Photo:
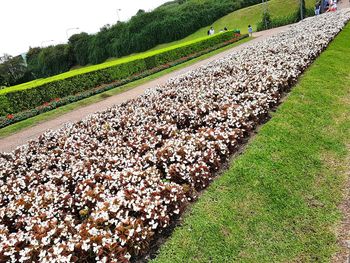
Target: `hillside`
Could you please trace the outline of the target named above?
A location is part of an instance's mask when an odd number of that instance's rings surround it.
[[[263,3],[251,6],[233,12],[219,19],[213,23],[213,27],[217,33],[218,32],[225,27],[229,29],[240,29],[242,33],[248,33],[248,26],[250,23],[255,31],[257,23],[261,20],[262,13],[264,9]],[[299,0],[270,0],[268,3],[268,8],[270,13],[272,17],[277,17],[286,16],[291,14],[296,11],[299,6]],[[180,40],[160,45],[153,49],[162,48],[176,44],[189,41],[197,38],[202,37],[207,35],[208,27],[203,27],[192,34]],[[306,8],[312,8],[316,0],[306,0]]]

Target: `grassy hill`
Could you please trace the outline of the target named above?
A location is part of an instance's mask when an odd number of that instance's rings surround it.
[[[258,4],[253,6],[252,6],[235,11],[217,20],[213,25],[215,32],[218,32],[225,27],[229,29],[240,29],[242,33],[248,33],[248,26],[250,23],[255,31],[257,24],[261,19],[262,13],[264,9],[264,4]],[[277,17],[286,16],[291,14],[296,11],[299,6],[299,0],[270,0],[268,3],[268,8],[270,13],[272,17]],[[199,38],[207,35],[208,27],[203,27],[194,33],[181,40],[159,45],[153,49],[158,49],[166,47]],[[309,8],[313,7],[315,3],[315,0],[306,0],[306,7]]]

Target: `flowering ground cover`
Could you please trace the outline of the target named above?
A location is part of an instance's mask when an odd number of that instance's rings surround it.
[[[149,90],[143,96],[103,112],[97,113],[86,119],[54,132],[50,131],[13,152],[0,154],[1,188],[0,205],[0,261],[25,262],[39,261],[44,262],[126,262],[147,251],[155,236],[168,227],[184,210],[188,202],[196,198],[197,192],[207,187],[229,156],[241,145],[241,141],[266,117],[270,109],[277,105],[283,93],[290,89],[300,75],[325,48],[343,27],[349,16],[342,13],[335,13],[308,19],[285,32],[170,81],[166,85]]]

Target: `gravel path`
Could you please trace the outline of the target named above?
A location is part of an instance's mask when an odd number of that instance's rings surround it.
[[[0,152],[8,152],[13,150],[17,147],[24,144],[30,140],[35,139],[49,129],[52,130],[56,130],[62,127],[65,123],[78,121],[95,112],[103,110],[114,105],[120,104],[128,100],[136,97],[144,93],[145,90],[152,87],[166,83],[167,80],[181,74],[199,67],[212,61],[225,56],[230,53],[237,51],[255,42],[261,41],[268,37],[276,34],[288,28],[290,26],[283,26],[285,27],[274,28],[274,29],[258,32],[252,35],[256,38],[255,39],[240,45],[216,55],[179,70],[170,73],[125,92],[109,97],[102,101],[77,109],[51,120],[45,122],[39,123],[36,125],[23,130],[15,134],[0,139]],[[347,2],[347,0],[343,0],[343,2]]]

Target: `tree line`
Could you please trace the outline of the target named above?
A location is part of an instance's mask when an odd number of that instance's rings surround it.
[[[178,40],[187,36],[204,26],[207,26],[223,16],[238,9],[246,7],[260,2],[260,0],[204,0],[200,1],[188,0],[177,0],[166,3],[150,12],[139,10],[136,15],[126,22],[122,22],[118,21],[115,25],[104,25],[97,34],[88,34],[84,32],[77,34],[71,36],[67,44],[62,44],[41,48],[40,47],[30,48],[26,55],[26,61],[24,62],[21,56],[13,57],[6,55],[0,58],[0,86],[11,86],[39,78],[51,76],[68,71],[73,67],[100,63],[105,61],[109,58],[116,58],[131,54],[148,50],[160,44]]]

